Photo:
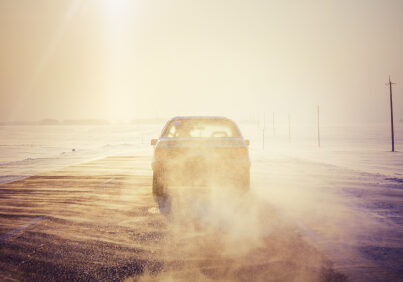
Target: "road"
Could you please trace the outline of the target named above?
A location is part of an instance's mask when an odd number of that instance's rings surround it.
[[[359,176],[353,172],[330,166],[321,166],[288,158],[256,159],[253,164],[252,193],[240,196],[218,187],[207,190],[178,187],[172,189],[172,196],[168,198],[153,197],[151,193],[152,174],[149,155],[110,157],[30,177],[0,186],[0,281],[29,280],[53,281],[58,280],[116,280],[137,281],[170,280],[193,281],[197,280],[258,281],[343,281],[368,277],[368,273],[377,280],[398,281],[401,273],[401,242],[397,240],[384,265],[349,251],[357,249],[357,238],[363,233],[348,231],[363,218],[345,215],[351,212],[350,204],[340,200],[343,195],[331,192],[319,192],[325,183],[329,187],[351,187],[354,181],[365,187],[365,178],[378,185],[397,185],[391,198],[402,200],[401,184],[388,181],[381,183],[374,181],[373,176]],[[367,220],[361,229],[374,236],[384,236],[388,229],[383,229],[382,235],[372,232],[375,223]],[[346,176],[342,182],[327,176],[340,173]],[[344,192],[354,196],[358,190]],[[367,248],[367,252],[372,253],[374,248]]]

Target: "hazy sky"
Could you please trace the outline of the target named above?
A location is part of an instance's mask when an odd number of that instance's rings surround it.
[[[239,118],[253,117],[259,113],[275,111],[279,117],[286,119],[288,112],[297,120],[310,122],[314,117],[316,105],[320,103],[323,119],[330,122],[387,122],[389,115],[388,93],[385,84],[389,74],[397,84],[394,90],[396,119],[403,118],[403,1],[340,0],[336,1],[174,1],[80,0],[76,1],[48,0],[0,0],[0,120],[35,120],[49,117],[59,119],[82,118],[121,119],[125,120],[150,117],[166,117],[182,114],[216,114]]]

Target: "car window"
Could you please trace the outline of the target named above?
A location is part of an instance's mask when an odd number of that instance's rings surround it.
[[[197,120],[191,119],[187,120],[186,119],[182,120],[175,120],[170,123],[161,137],[172,138],[218,138],[239,137],[241,136],[239,130],[232,121],[226,120]]]

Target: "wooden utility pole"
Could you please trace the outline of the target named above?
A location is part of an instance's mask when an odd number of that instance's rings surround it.
[[[393,107],[392,90],[392,84],[394,84],[396,83],[392,83],[389,75],[389,82],[385,85],[389,85],[390,99],[390,106],[391,124],[391,136],[392,148],[392,152],[394,152],[394,130],[393,113]]]
[[[320,147],[320,109],[318,104],[317,107],[317,129],[318,137],[317,135],[318,139],[318,147]]]

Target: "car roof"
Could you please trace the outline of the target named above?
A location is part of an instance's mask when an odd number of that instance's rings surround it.
[[[215,120],[219,120],[228,121],[234,124],[240,135],[242,138],[242,135],[238,127],[235,122],[228,118],[221,116],[177,116],[172,118],[171,118],[165,125],[161,133],[161,137],[162,136],[172,122],[176,120],[189,120],[196,119]]]
[[[176,116],[171,119],[172,122],[172,120],[185,119],[218,119],[229,120],[228,118],[221,116]]]

